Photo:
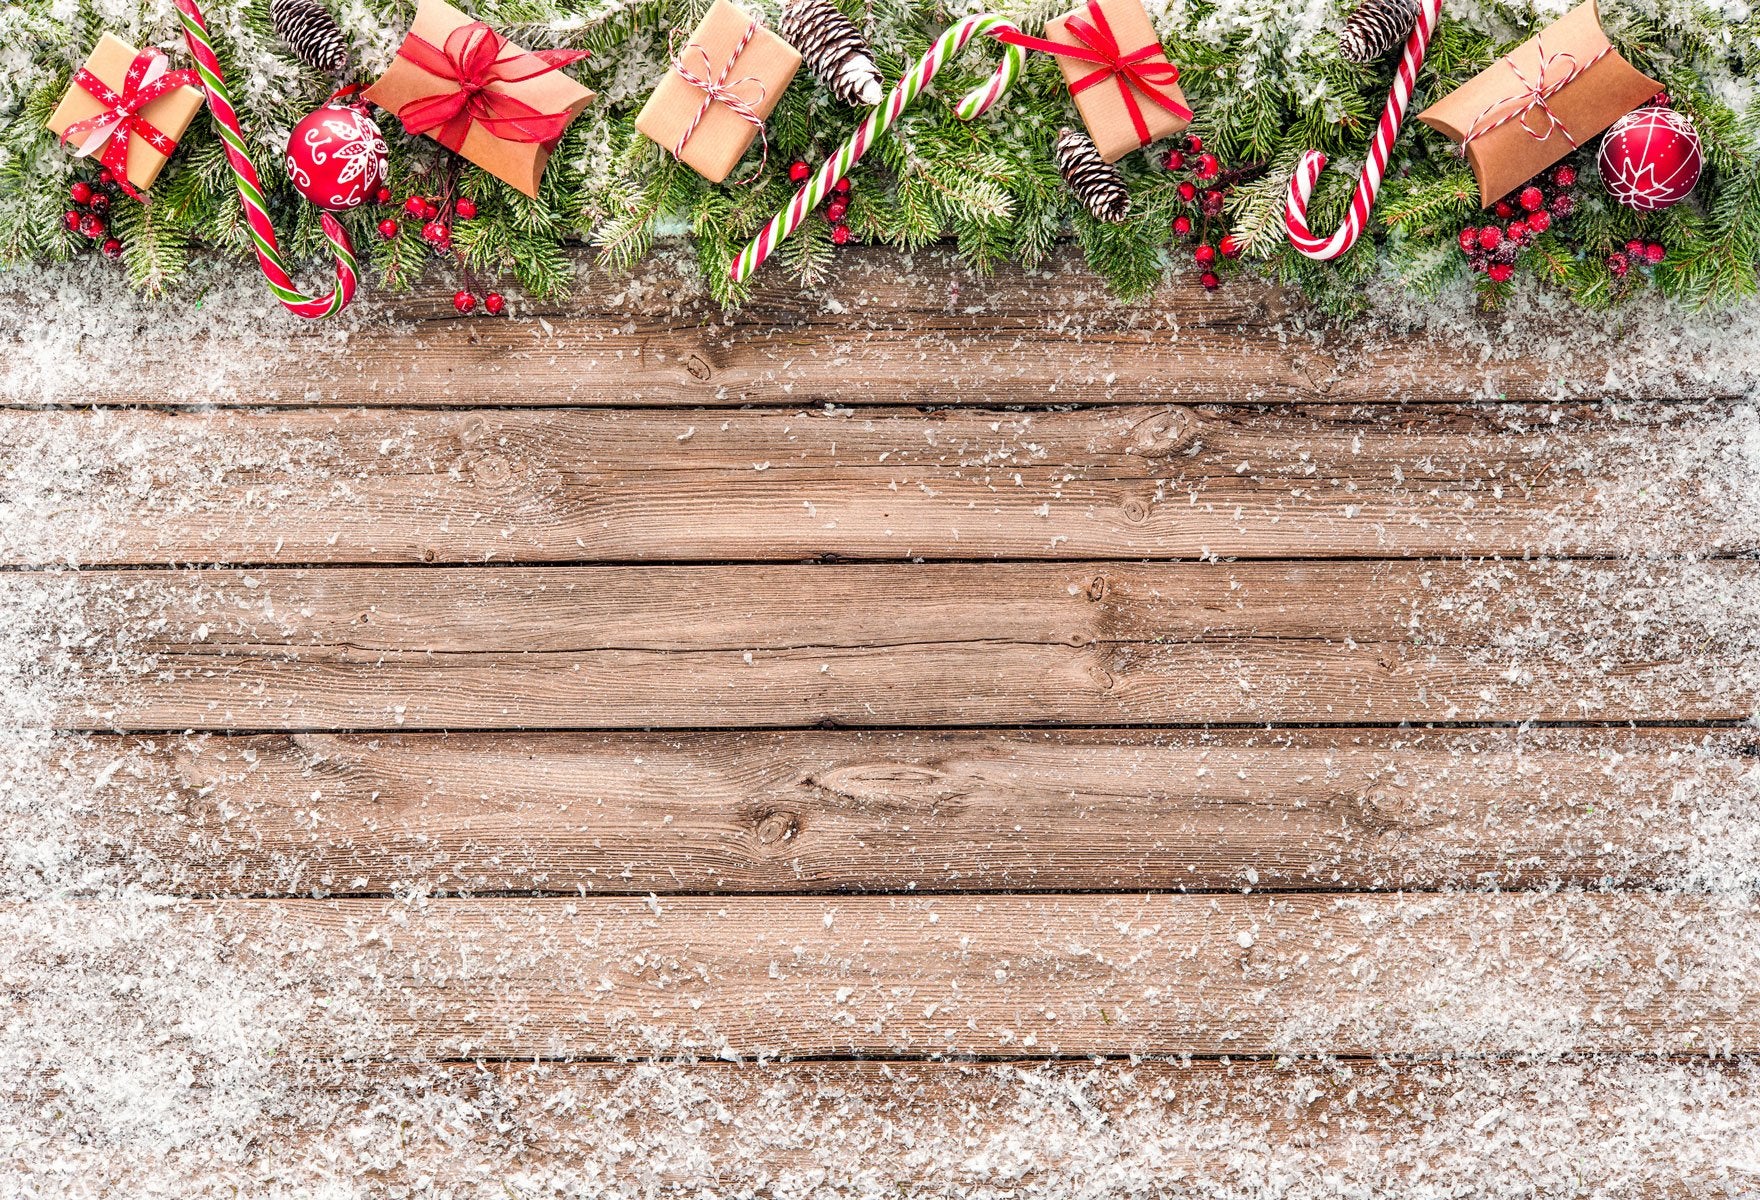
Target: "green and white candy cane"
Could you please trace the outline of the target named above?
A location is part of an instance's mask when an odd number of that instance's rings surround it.
[[[737,284],[752,274],[779,244],[802,223],[838,180],[844,179],[877,137],[896,121],[946,63],[973,38],[981,34],[995,38],[1006,32],[1019,32],[1014,24],[991,13],[967,17],[948,29],[898,83],[884,102],[873,110],[848,139],[799,190],[792,199],[745,248],[731,267],[731,277]],[[964,97],[955,109],[962,120],[971,120],[988,110],[1015,82],[1024,67],[1024,50],[1004,42],[1002,61],[985,84]]]

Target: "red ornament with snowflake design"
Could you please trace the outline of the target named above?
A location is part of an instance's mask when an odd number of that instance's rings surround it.
[[[1598,156],[1599,169],[1610,196],[1624,206],[1642,212],[1664,209],[1684,199],[1698,182],[1703,168],[1703,154],[1699,136],[1688,117],[1670,108],[1651,105],[1628,114],[1614,123],[1603,137]]]
[[[362,108],[331,101],[304,118],[294,129],[285,156],[287,171],[296,189],[312,203],[334,212],[352,209],[373,200],[389,175],[388,150],[382,132]]]

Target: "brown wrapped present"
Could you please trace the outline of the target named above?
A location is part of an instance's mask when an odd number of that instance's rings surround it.
[[[1588,0],[1422,113],[1418,118],[1462,145],[1477,180],[1483,207],[1488,207],[1655,95],[1662,86],[1630,65],[1612,47],[1600,23],[1595,0]]]
[[[47,123],[47,127],[84,155],[96,153],[128,191],[150,188],[205,100],[193,70],[167,71],[164,53],[152,48],[142,52],[108,33],[103,35]]]
[[[800,53],[729,0],[717,0],[683,47],[674,54],[672,68],[660,82],[636,118],[636,128],[713,183],[723,182],[750,147],[801,64]]]
[[[1188,127],[1193,115],[1177,82],[1179,73],[1165,55],[1140,0],[1091,0],[1082,8],[1046,23],[1045,38],[1010,37],[1010,41],[1055,55],[1087,131],[1104,161],[1110,162]]]
[[[441,0],[420,0],[412,27],[388,71],[364,93],[364,98],[397,115],[409,132],[427,135],[529,196],[535,196],[546,163],[570,122],[593,100],[594,94],[558,69],[587,55],[584,51],[555,50],[526,51]]]

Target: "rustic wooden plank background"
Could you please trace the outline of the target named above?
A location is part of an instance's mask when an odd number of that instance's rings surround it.
[[[1347,1177],[1449,1127],[1451,1094],[1519,1096],[1578,1072],[1581,1138],[1612,1137],[1644,1071],[1692,1073],[1715,1127],[1723,1058],[1760,1051],[1760,961],[1730,961],[1730,944],[1760,947],[1753,911],[1674,894],[1716,833],[1703,815],[1743,803],[1755,758],[1753,652],[1702,599],[1755,593],[1760,522],[1699,477],[1636,479],[1622,461],[1633,448],[1719,437],[1719,415],[1685,391],[1629,407],[1526,361],[1488,369],[1470,346],[1352,347],[1267,289],[1168,287],[1150,307],[1115,309],[1070,260],[985,281],[942,263],[860,252],[827,301],[773,285],[733,318],[659,288],[591,280],[577,300],[506,321],[461,320],[434,300],[403,301],[309,371],[279,370],[256,390],[156,406],[138,382],[87,397],[92,408],[0,411],[0,451],[75,447],[90,490],[9,497],[30,519],[0,530],[0,587],[15,610],[52,595],[79,611],[78,629],[41,650],[82,687],[6,722],[94,732],[35,768],[101,778],[103,803],[74,822],[96,857],[183,898],[175,920],[281,966],[300,955],[317,994],[381,1032],[361,1087],[396,1086],[406,1059],[443,1063],[507,1115],[535,1169],[604,1165],[606,1127],[667,1187],[765,1194],[838,1156],[862,1159],[838,1184],[876,1195],[930,1183],[939,1110],[1031,1144],[1065,1109],[1022,1123],[1017,1065],[1053,1061],[1032,1076],[1178,1179],[1231,1176],[1230,1108],[1252,1104],[1255,1143]],[[655,1053],[758,1061],[672,1067],[674,1109],[621,1104]],[[1219,1123],[1162,1146],[1153,1113],[1171,1093],[1204,1099]],[[769,1127],[778,1105],[843,1111],[816,1144],[784,1143]],[[1011,1187],[1053,1180],[1081,1156],[1041,1145],[1007,1167]],[[1655,1156],[1683,1155],[1664,1195],[1705,1182],[1688,1129]],[[343,1052],[320,1019],[288,1062]],[[714,1115],[686,1122],[683,1095],[713,1079]],[[1521,1058],[1566,1049],[1620,1070]],[[1281,1074],[1288,1054],[1355,1060]],[[4,981],[22,1015],[37,1001],[24,979]],[[959,1183],[999,1180],[975,1157]]]

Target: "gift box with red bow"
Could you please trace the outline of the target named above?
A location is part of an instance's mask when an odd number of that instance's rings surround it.
[[[1588,0],[1419,115],[1419,119],[1462,145],[1477,180],[1482,204],[1487,208],[1654,96],[1662,86],[1630,65],[1613,48],[1601,26],[1595,0]]]
[[[584,51],[557,50],[526,51],[441,0],[420,0],[412,27],[388,71],[364,93],[364,98],[397,115],[407,131],[429,136],[529,196],[536,196],[543,169],[570,122],[593,100],[594,94],[558,69],[587,56]]]
[[[757,138],[764,135],[764,123],[791,82],[802,60],[798,51],[729,0],[717,0],[683,46],[673,46],[672,69],[663,77],[636,119],[636,129],[712,182],[724,181]]]
[[[1047,23],[1044,38],[1005,35],[1004,40],[1055,56],[1086,128],[1102,158],[1108,163],[1186,128],[1194,117],[1177,82],[1180,73],[1168,60],[1140,0],[1090,0],[1083,7]]]
[[[169,71],[165,54],[155,49],[140,51],[108,33],[103,35],[46,125],[81,156],[96,155],[131,196],[151,186],[205,100],[194,70]]]

